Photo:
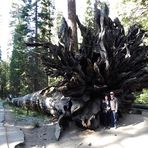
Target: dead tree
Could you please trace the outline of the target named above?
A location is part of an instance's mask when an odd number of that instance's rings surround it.
[[[145,31],[137,24],[132,25],[128,30],[126,35],[124,28],[118,18],[112,21],[108,14],[108,9],[106,4],[102,10],[97,9],[95,14],[96,28],[88,28],[81,24],[77,16],[76,20],[82,34],[83,40],[78,52],[74,50],[70,42],[71,38],[71,30],[64,19],[61,27],[61,31],[59,34],[59,45],[55,45],[51,43],[46,43],[42,42],[38,43],[27,43],[28,46],[42,46],[47,49],[47,53],[41,54],[42,61],[45,67],[47,75],[51,77],[63,77],[63,80],[54,87],[54,93],[49,91],[49,87],[41,91],[35,100],[39,100],[37,104],[42,104],[40,110],[46,111],[46,108],[53,116],[55,113],[51,105],[47,106],[45,102],[46,98],[51,97],[53,104],[56,104],[56,99],[52,96],[56,92],[59,94],[58,103],[62,102],[61,96],[67,97],[67,102],[71,101],[71,106],[69,103],[68,114],[63,109],[60,118],[59,124],[62,124],[65,116],[67,115],[71,117],[71,120],[75,121],[77,125],[84,128],[95,129],[99,127],[100,123],[100,101],[106,92],[114,91],[119,100],[119,110],[122,112],[128,110],[135,99],[133,92],[148,87],[148,72],[146,68],[148,63],[148,47],[142,42],[145,37]],[[55,108],[56,112],[61,111],[60,106]],[[41,96],[45,97],[43,100]],[[40,105],[36,105],[36,108]]]

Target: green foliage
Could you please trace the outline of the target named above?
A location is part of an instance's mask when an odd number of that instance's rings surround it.
[[[61,77],[57,77],[59,78],[49,78],[49,82],[48,80],[49,85],[55,85],[59,83],[59,82],[63,80],[63,78]]]
[[[33,111],[29,110],[26,108],[24,108],[16,107],[10,103],[6,101],[5,100],[4,105],[5,107],[10,109],[12,110],[14,115],[17,120],[22,120],[20,121],[25,120],[26,120],[26,116],[27,118],[27,119],[31,121],[34,127],[39,127],[40,124],[47,123],[49,122],[49,118],[48,116],[43,114],[40,112]]]
[[[123,3],[117,8],[119,8],[119,12],[120,16],[121,17],[124,24],[124,25],[129,26],[134,23],[138,23],[142,25],[145,30],[148,30],[148,12],[147,14],[148,6],[148,1],[144,0],[123,0]]]
[[[58,34],[60,30],[62,19],[63,17],[63,13],[59,11],[56,11],[55,14],[54,18],[53,23],[54,24],[52,28],[52,39],[51,37],[52,43],[53,41],[56,45],[58,42]]]
[[[30,19],[28,18],[29,14],[28,6],[30,3],[31,2],[27,1],[26,2],[30,2],[28,3],[26,3],[26,6],[21,5],[16,11],[18,13],[13,13],[16,21],[15,24],[13,24],[15,28],[14,30],[13,37],[13,48],[11,60],[10,65],[10,81],[11,93],[14,95],[23,95],[28,92],[29,92],[28,86],[30,85],[25,83],[27,82],[25,81],[24,80],[24,76],[23,74],[26,70],[26,59],[27,49],[25,43],[25,38],[27,35],[27,34],[31,33],[31,30],[27,28],[31,27],[30,26]],[[24,88],[24,84],[25,85],[25,89],[26,90],[22,91]],[[15,11],[14,9],[13,11]]]
[[[36,53],[38,53],[47,52],[42,48],[30,48],[26,47],[26,41],[28,40],[32,42],[34,42],[36,37],[40,40],[50,42],[51,38],[51,32],[52,20],[51,15],[52,11],[51,6],[51,0],[42,0],[37,3],[38,5],[38,15],[38,19],[36,22],[35,12],[36,6],[35,8],[35,3],[31,0],[22,0],[22,3],[18,4],[13,4],[13,9],[11,13],[12,17],[11,27],[12,26],[15,28],[13,34],[13,48],[11,60],[10,65],[10,81],[11,93],[16,96],[20,95],[24,95],[31,92],[39,90],[47,86],[48,84],[48,80],[46,75],[43,69],[44,69],[40,58],[39,59]],[[36,23],[37,21],[38,33],[40,34],[35,35],[35,29]]]
[[[9,86],[10,88],[9,83],[9,63],[2,61],[0,63],[0,98],[4,98],[8,95],[6,94],[9,93]]]
[[[131,1],[132,2],[136,2],[134,3],[138,2],[142,5],[146,5],[147,1],[148,0],[123,0],[124,3]]]
[[[39,33],[40,31],[39,37],[41,41],[45,41],[49,42],[51,41],[51,37],[52,33],[51,32],[51,28],[53,25],[53,17],[52,19],[53,7],[51,1],[52,0],[41,0],[40,4],[41,10],[38,14],[38,21]]]
[[[109,11],[108,7],[105,7],[109,5],[107,2],[99,1],[100,0],[95,0],[95,2],[90,0],[88,0],[86,1],[85,16],[85,22],[84,22],[86,26],[91,28],[95,28],[94,20],[95,18],[94,17],[96,9],[97,8],[102,8],[100,9],[104,8],[104,12],[105,11],[107,15],[109,15]]]
[[[57,12],[55,21],[57,33],[58,33],[60,29],[61,23],[63,17],[63,13],[61,12]]]
[[[124,26],[128,27],[133,24],[136,23],[140,24],[145,30],[148,30],[148,1],[146,0],[125,0],[121,1],[124,2],[118,7],[119,9],[119,13],[121,18],[124,25]],[[142,89],[144,90],[140,93],[136,94],[136,98],[137,98],[135,102],[138,103],[148,103],[148,90],[146,89]],[[148,44],[148,40],[145,39],[144,42],[146,44]]]
[[[94,12],[92,2],[91,0],[87,0],[86,2],[86,6],[85,19],[85,25],[92,28],[94,27]]]
[[[148,89],[143,89],[141,93],[137,93],[136,96],[135,104],[136,103],[148,104]]]

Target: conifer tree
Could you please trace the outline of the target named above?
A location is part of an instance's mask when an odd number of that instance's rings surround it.
[[[85,25],[89,27],[92,27],[93,29],[94,25],[94,12],[92,2],[91,0],[87,0],[86,2],[86,6],[85,19]]]

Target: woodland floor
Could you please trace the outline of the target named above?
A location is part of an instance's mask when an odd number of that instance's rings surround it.
[[[35,123],[39,122],[36,117],[34,118],[25,118],[27,117],[22,118],[18,118],[13,114],[11,109],[6,109],[5,119],[8,125],[12,125],[13,124],[18,127],[21,128],[24,133],[24,138],[25,136],[24,143],[19,145],[15,147],[18,148],[130,148],[135,147],[133,148],[138,148],[140,147],[145,148],[147,143],[148,137],[148,112],[143,110],[142,115],[134,114],[128,114],[123,116],[118,125],[118,129],[106,129],[100,128],[95,131],[91,130],[82,130],[76,127],[71,123],[69,127],[63,133],[60,140],[56,142],[54,135],[54,129],[55,125],[51,122],[47,120],[43,122],[39,123],[39,127],[34,128]]]

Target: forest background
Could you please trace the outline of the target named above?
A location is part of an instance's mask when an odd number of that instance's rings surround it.
[[[10,8],[10,18],[9,26],[11,29],[11,35],[12,37],[8,39],[8,46],[4,53],[1,50],[0,63],[0,98],[6,98],[10,93],[14,96],[20,96],[40,90],[52,84],[56,84],[59,78],[51,78],[46,75],[44,71],[44,68],[40,59],[36,53],[42,53],[46,52],[44,48],[31,47],[27,47],[25,43],[29,41],[31,42],[40,41],[50,42],[57,43],[58,39],[58,33],[60,28],[62,16],[66,17],[67,11],[57,11],[56,6],[57,1],[53,0],[37,0],[39,1],[31,0],[22,0],[18,2],[13,2]],[[148,16],[147,12],[148,8],[148,0],[119,0],[118,3],[106,1],[106,2],[110,7],[111,17],[115,17],[117,15],[125,28],[128,28],[131,24],[138,23],[146,30],[148,30]],[[86,0],[80,3],[81,8],[78,12],[78,9],[76,6],[76,11],[83,24],[90,27],[93,26],[94,12],[94,1]],[[141,103],[148,103],[148,89],[143,89],[144,91],[135,93],[137,97],[136,102]],[[78,29],[78,43],[82,44],[81,43],[81,37]],[[7,55],[7,60],[2,59],[3,54]],[[145,40],[145,44],[148,44],[148,40]],[[76,0],[77,6],[80,2]],[[66,1],[68,2],[64,5],[68,5],[69,0]],[[82,8],[83,9],[82,13],[79,12]],[[101,1],[103,5],[104,1]],[[1,38],[3,35],[1,32]],[[100,3],[100,1],[96,2]]]

